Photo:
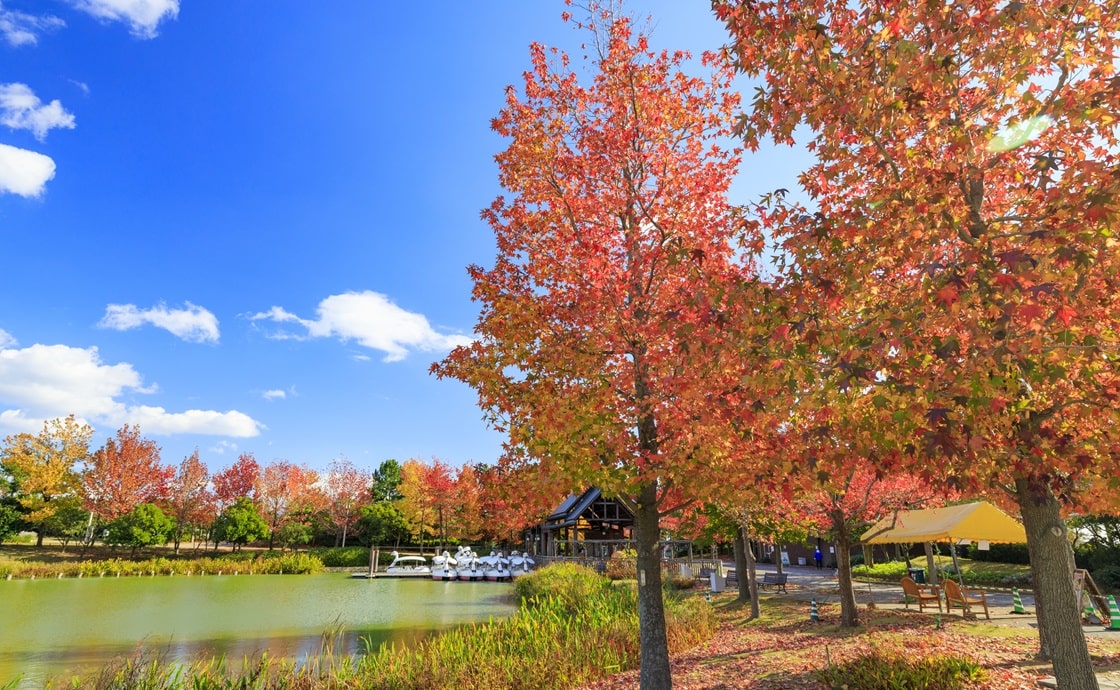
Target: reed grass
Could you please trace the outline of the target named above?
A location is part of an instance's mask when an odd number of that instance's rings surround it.
[[[358,675],[363,686],[423,690],[452,686],[482,690],[571,688],[639,665],[639,632],[635,589],[628,586],[617,587],[590,569],[570,564],[558,564],[519,579],[516,589],[522,607],[512,618],[461,628],[425,641],[411,649],[383,648],[361,659]],[[683,597],[666,591],[666,614],[670,652],[681,652],[711,638],[718,624],[710,606],[698,597]]]
[[[305,553],[277,553],[270,555],[258,554],[254,557],[233,559],[227,556],[213,558],[179,559],[156,558],[138,561],[122,559],[46,563],[42,562],[0,562],[0,579],[14,578],[111,577],[170,575],[292,574],[307,574],[323,571],[323,563],[313,556]]]

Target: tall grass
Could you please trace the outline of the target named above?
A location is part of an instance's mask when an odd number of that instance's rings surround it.
[[[385,687],[424,690],[451,686],[482,689],[529,689],[570,688],[639,665],[639,637],[636,594],[632,586],[615,586],[588,568],[569,564],[558,564],[519,579],[515,588],[522,607],[512,618],[461,628],[427,640],[412,649],[384,648],[362,659],[357,675],[364,687]],[[681,598],[667,592],[666,613],[670,651],[677,652],[690,648],[713,636],[717,622],[710,605],[698,597]]]
[[[519,579],[514,589],[520,601],[519,611],[512,617],[458,628],[428,638],[412,647],[394,645],[375,649],[356,659],[337,648],[343,631],[337,624],[325,630],[319,654],[299,665],[262,656],[245,660],[236,671],[222,658],[185,664],[170,663],[156,655],[135,655],[103,669],[99,674],[72,682],[72,690],[318,690],[383,688],[422,690],[453,687],[459,690],[504,690],[569,688],[638,666],[639,638],[635,588],[628,584],[617,586],[588,568],[560,563]],[[685,597],[666,591],[666,613],[670,652],[682,652],[714,636],[717,620],[711,606],[700,597]]]
[[[189,559],[156,558],[140,561],[120,559],[50,563],[9,561],[0,563],[0,579],[13,578],[108,577],[171,575],[259,574],[275,574],[282,573],[305,574],[323,571],[323,564],[317,558],[305,553],[278,553],[270,555],[256,554],[257,557],[232,559],[228,557]]]

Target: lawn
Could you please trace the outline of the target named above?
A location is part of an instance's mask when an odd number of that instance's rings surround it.
[[[1038,647],[1037,633],[1033,629],[964,621],[956,616],[943,616],[939,628],[937,616],[902,610],[881,608],[860,611],[864,625],[852,631],[839,628],[839,605],[820,606],[821,623],[810,623],[807,603],[780,596],[765,595],[760,599],[762,617],[748,621],[749,607],[739,604],[731,592],[716,596],[712,603],[721,624],[713,640],[691,651],[674,657],[672,664],[674,687],[689,690],[739,688],[766,690],[826,688],[817,673],[821,670],[839,665],[871,652],[914,659],[929,656],[960,657],[982,666],[984,679],[962,687],[1007,690],[1037,687],[1038,678],[1051,674],[1049,664],[1034,660]],[[1088,642],[1095,663],[1101,670],[1120,671],[1120,639],[1092,637]],[[585,690],[612,690],[637,687],[637,672],[629,672],[589,685]]]

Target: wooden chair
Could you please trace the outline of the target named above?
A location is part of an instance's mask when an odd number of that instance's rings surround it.
[[[990,620],[985,590],[970,590],[962,587],[955,580],[947,579],[943,582],[945,594],[947,611],[951,611],[954,606],[960,607],[966,616],[973,615],[972,606],[979,605],[983,608],[986,619]]]
[[[919,586],[910,576],[905,576],[901,578],[901,583],[904,593],[904,605],[907,609],[911,600],[916,601],[919,607],[919,611],[924,612],[925,605],[931,605],[936,604],[938,611],[941,612],[941,598],[939,588],[933,585],[925,587]]]

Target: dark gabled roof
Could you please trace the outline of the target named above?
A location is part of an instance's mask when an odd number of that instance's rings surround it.
[[[602,495],[598,488],[590,488],[578,495],[571,495],[556,509],[550,515],[546,522],[546,528],[554,528],[574,525],[581,514],[595,501]]]

